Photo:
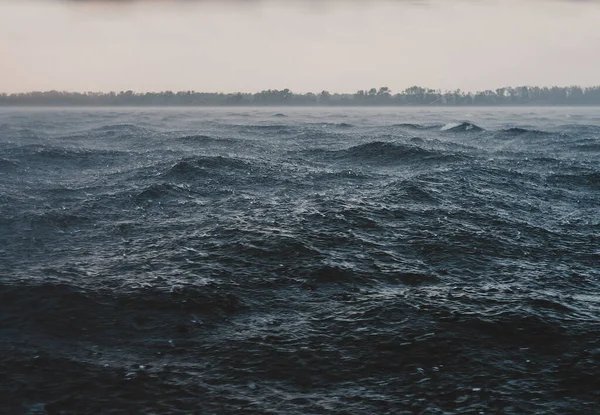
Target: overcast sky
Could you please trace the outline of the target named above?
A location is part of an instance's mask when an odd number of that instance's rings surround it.
[[[115,91],[131,89],[138,91],[186,90],[234,92],[289,88],[296,92],[314,91],[349,92],[372,87],[389,86],[396,93],[412,85],[465,90],[492,89],[508,85],[600,85],[600,4],[592,1],[576,1],[447,0],[427,3],[338,1],[319,6],[320,2],[174,2],[105,2],[89,4],[79,1],[0,1],[0,92],[17,92],[34,90]]]

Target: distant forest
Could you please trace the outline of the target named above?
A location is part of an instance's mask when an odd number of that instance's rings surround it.
[[[508,87],[477,92],[465,92],[460,90],[444,91],[414,86],[396,94],[386,87],[359,90],[354,94],[321,92],[317,93],[293,93],[290,89],[276,90],[266,90],[256,93],[206,93],[191,91],[174,92],[170,91],[138,93],[133,91],[109,92],[87,92],[83,93],[58,91],[34,92],[11,94],[0,94],[0,106],[431,106],[502,106],[525,105],[531,106],[562,105],[600,105],[600,86],[590,87],[571,86],[567,87]]]

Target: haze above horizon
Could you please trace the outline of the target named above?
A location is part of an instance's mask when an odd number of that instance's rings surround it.
[[[118,5],[112,2],[48,1],[0,1],[0,14],[4,17],[0,32],[0,92],[10,93],[37,90],[101,91],[133,90],[137,91],[190,90],[213,92],[255,92],[260,90],[289,88],[295,92],[321,91],[348,92],[387,85],[393,91],[400,91],[412,85],[443,89],[485,90],[510,85],[599,85],[600,48],[600,7],[597,2],[538,1],[521,4],[515,1],[379,2],[262,2],[130,2]]]

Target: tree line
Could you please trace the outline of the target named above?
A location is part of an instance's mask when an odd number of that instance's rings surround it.
[[[330,93],[324,90],[319,93],[293,93],[290,89],[276,90],[266,90],[255,93],[212,93],[189,91],[170,91],[138,93],[130,90],[118,92],[96,92],[38,91],[22,93],[0,94],[0,106],[279,106],[283,105],[298,106],[460,106],[561,105],[600,105],[600,86],[588,87],[573,86],[563,87],[507,87],[475,92],[466,92],[461,90],[445,91],[414,86],[395,94],[387,87],[374,88],[358,91],[352,94],[344,93]]]

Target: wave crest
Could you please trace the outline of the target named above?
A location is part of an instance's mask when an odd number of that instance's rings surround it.
[[[470,122],[461,122],[457,123],[451,123],[444,125],[441,129],[441,131],[446,132],[481,132],[486,130],[477,125]]]

